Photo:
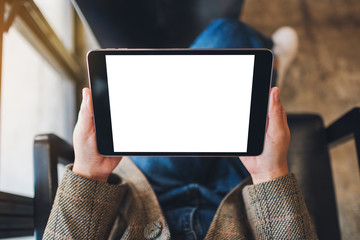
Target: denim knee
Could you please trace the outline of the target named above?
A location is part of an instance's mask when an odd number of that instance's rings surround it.
[[[240,21],[236,19],[222,18],[221,19],[217,19],[212,21],[209,26],[209,29],[215,29],[217,28],[222,29],[223,32],[236,33],[242,32],[247,30],[246,29],[247,25]]]
[[[236,19],[230,19],[224,18],[215,20],[210,24],[208,28],[204,30],[194,42],[191,46],[191,48],[272,48],[272,41],[268,38],[255,30],[255,29]]]

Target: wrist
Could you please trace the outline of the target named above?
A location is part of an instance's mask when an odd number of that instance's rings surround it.
[[[107,182],[108,178],[110,175],[110,173],[103,173],[96,171],[93,170],[93,168],[87,168],[81,167],[78,163],[77,165],[75,160],[75,162],[72,171],[75,174],[85,178],[97,181],[103,182]]]
[[[289,174],[288,168],[283,168],[285,169],[279,169],[275,171],[270,171],[262,173],[252,174],[251,176],[253,183],[253,184],[257,184],[273,180],[274,179],[284,176]]]

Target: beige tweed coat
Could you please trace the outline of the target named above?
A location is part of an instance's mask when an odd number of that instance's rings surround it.
[[[68,165],[65,174],[59,186],[55,200],[44,235],[44,239],[123,239],[159,239],[163,240],[171,239],[170,232],[154,192],[143,174],[129,159],[124,158],[116,170],[117,175],[113,174],[109,179],[108,183],[99,182],[81,177],[71,172],[72,166]],[[252,186],[249,179],[240,184],[225,197],[218,208],[205,239],[209,240],[256,239],[318,239],[303,199],[302,195],[294,175],[288,175],[274,180]]]

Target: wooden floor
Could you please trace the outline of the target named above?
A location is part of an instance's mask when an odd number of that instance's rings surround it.
[[[245,22],[269,36],[280,26],[288,25],[296,29],[299,35],[300,43],[299,53],[294,63],[288,72],[281,90],[281,97],[288,112],[314,112],[322,115],[326,124],[330,123],[347,111],[356,106],[360,107],[360,0],[354,0],[246,0],[241,18]],[[342,239],[360,239],[360,186],[359,167],[357,162],[354,141],[350,141],[344,145],[331,150],[332,164],[341,229]]]

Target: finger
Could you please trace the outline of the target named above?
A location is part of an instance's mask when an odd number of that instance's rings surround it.
[[[271,90],[270,104],[268,116],[269,120],[269,128],[278,128],[283,126],[284,122],[284,112],[283,107],[280,101],[279,90],[279,88],[275,87]]]
[[[272,104],[272,100],[273,92],[274,88],[271,88],[270,91],[270,95],[268,109],[267,119],[265,120],[267,120],[266,123],[266,132],[267,132],[269,125],[269,116]]]
[[[77,123],[78,129],[79,127],[81,131],[88,132],[93,128],[93,114],[92,107],[90,90],[88,88],[84,88],[82,91],[83,98],[82,101],[78,117],[78,121]]]
[[[86,94],[88,96],[87,101],[87,105],[90,111],[91,115],[92,118],[93,114],[93,110],[92,101],[92,97],[91,92],[89,88],[83,88],[83,90]]]

